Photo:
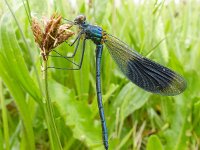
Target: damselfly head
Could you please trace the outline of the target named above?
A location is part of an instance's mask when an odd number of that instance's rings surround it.
[[[79,15],[75,18],[74,23],[79,25],[84,23],[86,20],[86,16],[84,15]]]

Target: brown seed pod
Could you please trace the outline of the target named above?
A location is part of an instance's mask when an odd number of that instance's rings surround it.
[[[43,28],[37,20],[35,17],[32,21],[32,29],[36,44],[37,42],[41,50],[41,54],[42,54],[44,60],[47,60],[48,58],[49,53],[56,47],[67,40],[72,36],[74,35],[74,32],[70,30],[69,30],[72,26],[73,25],[65,24],[61,24],[61,20],[63,18],[59,15],[53,14],[50,19],[43,19]]]

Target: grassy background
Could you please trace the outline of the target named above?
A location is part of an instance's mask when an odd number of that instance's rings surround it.
[[[101,26],[108,32],[119,38],[144,55],[178,72],[184,76],[188,83],[188,88],[183,94],[173,97],[167,97],[151,94],[140,89],[128,81],[118,69],[111,58],[106,48],[104,50],[102,64],[102,83],[103,99],[107,124],[109,133],[109,139],[110,149],[119,150],[135,149],[160,150],[181,150],[188,149],[195,150],[200,149],[200,94],[199,90],[200,80],[200,71],[199,67],[200,53],[200,34],[199,30],[200,24],[200,2],[193,0],[190,1],[182,0],[178,3],[171,1],[166,1],[146,0],[142,3],[135,3],[131,0],[121,1],[108,0],[94,1],[90,0],[86,2],[81,0],[71,1],[60,0],[60,1],[35,0],[29,2],[29,4],[32,15],[41,18],[44,16],[50,16],[53,12],[57,12],[61,14],[66,18],[72,20],[79,14],[86,14],[88,22]],[[41,59],[38,48],[34,41],[27,15],[25,9],[29,5],[21,0],[0,1],[0,118],[0,149],[40,149],[44,150],[49,149],[60,149],[55,143],[56,139],[52,134],[50,126],[45,120],[49,117],[44,112],[44,102],[42,94],[42,74],[40,70],[41,63]],[[101,137],[101,128],[96,98],[95,87],[95,46],[91,41],[87,41],[86,51],[81,71],[48,70],[49,89],[53,107],[55,122],[62,147],[66,150],[81,150],[88,149],[99,150],[103,149]],[[49,58],[49,66],[53,65],[59,67],[73,67],[67,60]],[[66,44],[62,44],[57,50],[64,54],[72,52],[74,50]],[[78,53],[75,61],[79,60],[80,53]],[[9,5],[11,9],[9,11],[6,1]]]

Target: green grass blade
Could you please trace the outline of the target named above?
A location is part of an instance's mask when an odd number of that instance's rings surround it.
[[[3,139],[1,140],[6,142],[4,142],[5,144],[6,150],[9,150],[10,149],[9,134],[8,118],[7,116],[8,116],[5,102],[5,98],[3,92],[4,94],[3,87],[3,83],[1,79],[0,81],[0,97],[1,101],[0,99],[0,104],[2,108],[2,115],[3,127],[4,141]]]
[[[161,142],[159,138],[160,137],[155,136],[157,135],[153,135],[149,137],[147,145],[147,150],[156,150],[154,149],[159,150],[163,150],[163,147]]]

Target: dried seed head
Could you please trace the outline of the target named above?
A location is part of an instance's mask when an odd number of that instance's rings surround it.
[[[48,19],[44,18],[43,20],[44,32],[42,29],[40,25],[36,20],[37,19],[33,19],[32,24],[32,29],[36,43],[38,43],[39,47],[41,48],[42,54],[44,60],[47,60],[48,56],[52,49],[56,47],[65,41],[75,33],[69,29],[73,26],[72,25],[66,24],[61,25],[61,21],[62,17],[59,15],[53,14],[50,19]]]
[[[58,30],[58,33],[56,39],[57,39],[57,43],[55,43],[55,47],[59,45],[65,41],[70,37],[73,35],[75,35],[73,34],[75,33],[68,29],[72,27],[73,26],[68,24],[64,24],[60,26]]]
[[[62,17],[60,16],[56,17],[56,15],[53,15],[47,23],[47,24],[45,28],[44,38],[43,43],[43,49],[47,50],[47,54],[48,53],[52,50],[50,49],[53,49],[53,46],[55,42],[59,26],[60,26],[61,20]]]
[[[40,24],[38,23],[40,22],[37,22],[36,18],[33,18],[32,23],[32,29],[36,44],[37,42],[39,46],[41,46],[43,37],[43,32]]]

